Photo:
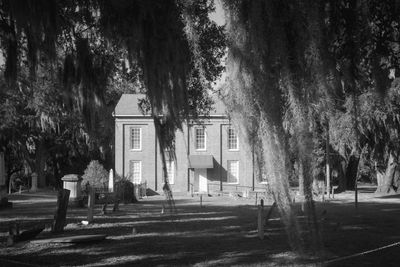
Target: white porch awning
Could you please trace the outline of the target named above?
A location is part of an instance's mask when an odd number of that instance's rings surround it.
[[[189,167],[192,168],[206,169],[210,168],[214,168],[214,164],[213,156],[211,155],[189,155]]]

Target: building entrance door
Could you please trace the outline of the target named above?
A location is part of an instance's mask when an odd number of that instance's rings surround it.
[[[194,172],[194,180],[195,188],[198,188],[198,191],[201,192],[207,192],[207,173],[207,169],[203,168],[205,169],[195,169]]]

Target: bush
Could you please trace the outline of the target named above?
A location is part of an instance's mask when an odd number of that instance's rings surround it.
[[[115,186],[114,188],[116,196],[119,199],[124,203],[129,203],[136,202],[137,200],[134,194],[134,186],[132,182],[128,179],[123,177],[116,176],[115,182]]]
[[[84,185],[88,182],[92,187],[99,188],[107,189],[108,187],[108,173],[104,168],[97,160],[92,160],[89,164],[84,172],[82,184]]]

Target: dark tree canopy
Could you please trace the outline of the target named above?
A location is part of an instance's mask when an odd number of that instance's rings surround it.
[[[61,79],[64,85],[67,105],[76,107],[84,114],[89,128],[93,128],[96,121],[96,108],[104,102],[104,93],[107,84],[116,72],[115,66],[127,72],[137,67],[156,118],[160,113],[168,117],[167,121],[171,131],[181,127],[181,122],[189,112],[188,99],[191,99],[192,111],[196,110],[196,105],[208,97],[203,92],[210,88],[210,84],[218,77],[223,69],[219,61],[223,54],[224,39],[221,27],[210,21],[207,14],[214,9],[213,1],[129,1],[125,0],[107,1],[98,0],[94,1],[85,0],[79,1],[35,1],[25,0],[11,1],[3,0],[0,5],[2,25],[1,34],[2,47],[6,58],[4,74],[7,81],[15,86],[23,61],[28,63],[32,78],[36,75],[38,65],[46,62],[55,68],[51,71]]]
[[[98,145],[103,150],[106,141],[111,152],[112,128],[111,110],[122,92],[143,92],[147,95],[162,150],[172,144],[175,132],[189,115],[195,116],[200,112],[208,113],[212,101],[209,95],[212,84],[223,70],[220,60],[224,53],[224,41],[223,28],[210,21],[208,15],[214,8],[214,1],[128,1],[124,0],[108,1],[97,0],[67,1],[35,1],[27,0],[9,1],[5,0],[0,2],[0,33],[1,47],[5,59],[4,70],[4,82],[0,92],[5,102],[19,91],[26,100],[41,90],[51,96],[57,96],[57,101],[38,97],[44,104],[42,110],[28,110],[35,116],[43,117],[61,134],[65,119],[62,114],[68,113],[74,116],[76,128],[71,133]],[[7,131],[16,125],[11,123],[2,126],[2,150],[8,145]],[[60,113],[50,113],[46,107],[47,103],[55,105]],[[41,83],[43,74],[48,81],[56,85],[44,87]],[[11,107],[5,114],[5,119],[13,117],[8,115],[17,102],[2,107]],[[50,128],[38,127],[29,131],[28,135],[37,131],[41,132]],[[15,115],[21,117],[18,111]],[[24,141],[20,147],[25,147]]]
[[[99,109],[117,90],[106,93],[112,82],[124,80],[128,86],[138,81],[147,96],[162,150],[172,146],[175,132],[190,115],[196,115],[198,108],[206,110],[210,102],[208,95],[212,83],[223,70],[219,60],[224,56],[225,35],[228,49],[227,64],[228,79],[220,93],[228,107],[231,117],[254,147],[260,173],[265,173],[286,226],[293,249],[301,251],[309,240],[316,251],[321,243],[312,198],[313,169],[317,164],[316,155],[324,138],[330,133],[332,146],[344,157],[358,158],[356,166],[367,147],[378,152],[383,147],[393,150],[398,139],[398,115],[387,115],[396,111],[398,88],[393,81],[399,73],[400,47],[400,1],[334,0],[313,1],[305,0],[251,0],[223,1],[227,23],[227,32],[209,20],[208,13],[214,9],[213,1],[155,0],[90,0],[68,1],[2,0],[0,4],[0,33],[1,47],[5,56],[4,76],[5,80],[1,94],[24,89],[22,78],[27,77],[30,89],[38,78],[39,71],[45,69],[51,78],[61,85],[63,98],[59,106],[82,114],[88,133],[99,121]],[[288,179],[292,174],[294,160],[302,180],[312,238],[304,240],[300,233],[300,227],[292,210]],[[390,136],[390,143],[384,140]]]

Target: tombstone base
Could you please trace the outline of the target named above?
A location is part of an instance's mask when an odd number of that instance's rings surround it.
[[[4,185],[0,185],[0,199],[1,199],[7,196],[8,195],[7,192],[7,187]]]
[[[68,206],[73,207],[77,207],[81,208],[84,207],[84,202],[83,198],[70,198],[69,201]]]

